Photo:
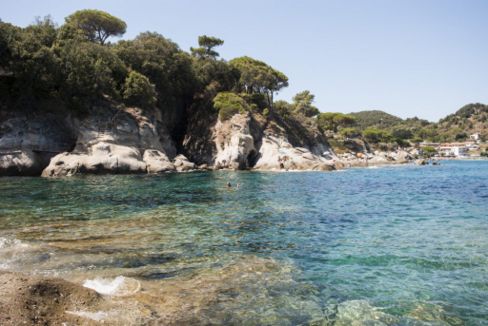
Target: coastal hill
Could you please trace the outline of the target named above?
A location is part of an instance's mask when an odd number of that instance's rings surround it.
[[[363,111],[355,112],[350,113],[356,120],[358,128],[365,129],[369,127],[392,127],[402,122],[401,118],[390,114],[380,110],[367,110]]]
[[[453,114],[447,116],[439,121],[437,125],[439,133],[449,135],[459,140],[466,140],[471,134],[478,133],[482,139],[488,139],[488,106],[480,103],[476,103],[474,104],[469,104],[464,106]]]
[[[225,43],[219,38],[203,35],[198,38],[196,46],[185,52],[172,41],[157,33],[145,32],[131,40],[111,41],[125,33],[127,27],[124,21],[107,13],[96,10],[80,10],[67,17],[64,24],[58,25],[49,18],[41,19],[24,28],[0,21],[0,175],[39,175],[50,177],[87,173],[156,173],[202,169],[327,170],[369,164],[403,163],[415,158],[419,153],[410,145],[420,139],[434,139],[442,134],[439,126],[417,118],[403,120],[379,111],[360,112],[355,114],[323,112],[313,105],[315,96],[306,90],[295,95],[292,101],[274,100],[274,96],[288,84],[288,76],[263,62],[247,56],[238,57],[228,61],[220,58],[217,49]]]
[[[479,133],[480,139],[488,139],[488,106],[480,103],[466,104],[456,112],[441,119],[436,123],[417,118],[418,117],[403,119],[380,110],[363,111],[350,113],[356,120],[356,127],[363,131],[369,128],[377,128],[394,135],[395,134],[404,133],[404,140],[413,140],[417,142],[423,141],[444,142],[463,141],[468,140],[471,134]]]

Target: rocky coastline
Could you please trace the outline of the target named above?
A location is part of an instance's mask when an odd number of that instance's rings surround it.
[[[171,127],[157,110],[149,112],[140,109],[106,105],[92,108],[84,117],[64,116],[53,114],[38,116],[19,113],[3,113],[0,125],[0,176],[27,176],[60,177],[82,174],[150,174],[224,169],[270,171],[328,171],[352,167],[389,164],[399,164],[411,162],[417,153],[413,151],[398,150],[387,152],[362,149],[337,155],[324,136],[318,133],[293,136],[279,119],[265,118],[261,114],[239,113],[224,121],[212,117],[199,126],[188,122],[182,145],[176,142],[170,132]]]

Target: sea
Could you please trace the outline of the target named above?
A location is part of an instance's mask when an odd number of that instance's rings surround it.
[[[125,308],[115,314],[122,324],[154,323],[158,324],[231,325],[488,325],[488,161],[443,161],[437,166],[398,165],[373,168],[357,168],[328,172],[287,172],[225,171],[151,175],[92,175],[53,179],[30,177],[0,177],[0,271],[20,272],[38,276],[59,277],[93,289],[103,295],[125,303]],[[115,313],[80,311],[78,315],[97,320]]]

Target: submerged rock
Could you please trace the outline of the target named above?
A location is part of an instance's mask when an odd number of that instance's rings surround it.
[[[372,306],[367,300],[351,300],[342,302],[338,304],[329,305],[325,310],[325,318],[311,323],[311,326],[449,326],[452,322],[456,322],[452,325],[458,325],[459,320],[451,318],[448,323],[444,314],[424,315],[415,316],[416,309],[410,316],[395,316],[384,312],[380,309]]]
[[[103,296],[93,290],[78,284],[58,278],[51,278],[31,276],[26,274],[0,273],[0,325],[102,325],[136,325],[145,324],[151,320],[151,311],[135,300],[119,300],[114,300],[112,295]]]
[[[0,325],[31,325],[35,324],[44,325],[61,325],[63,322],[78,325],[83,323],[83,319],[65,313],[66,310],[92,307],[97,305],[102,301],[102,297],[94,291],[72,283],[59,279],[40,278],[23,275],[7,273],[2,273],[0,279]]]

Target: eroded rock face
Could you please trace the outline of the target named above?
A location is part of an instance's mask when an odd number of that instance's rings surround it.
[[[263,133],[257,161],[254,168],[260,170],[304,170],[327,171],[334,170],[335,168],[330,149],[324,144],[316,143],[313,149],[315,153],[322,153],[327,155],[327,158],[321,155],[314,154],[312,151],[304,147],[294,147],[288,140],[285,133],[279,126],[271,124]]]
[[[97,174],[102,173],[142,173],[146,172],[146,164],[142,159],[140,151],[137,148],[103,142],[99,142],[90,147],[90,152],[83,154],[78,154],[66,152],[58,155],[54,157],[48,167],[43,171],[42,176],[46,177],[63,176],[70,176],[79,173]]]
[[[259,159],[254,167],[255,169],[262,170],[308,170],[329,171],[335,169],[333,163],[322,157],[316,155],[306,148],[294,147],[284,138],[275,136],[275,135],[266,134],[263,138],[261,147],[259,151]]]
[[[240,170],[247,169],[270,170],[317,170],[326,171],[334,169],[332,160],[334,156],[328,144],[312,139],[301,140],[312,144],[308,148],[300,146],[293,146],[288,139],[286,130],[273,120],[267,121],[263,116],[246,113],[247,114],[236,114],[230,119],[223,121],[216,121],[212,130],[213,136],[206,146],[207,150],[200,151],[205,152],[213,151],[209,165],[213,165],[213,169],[233,169]]]
[[[254,139],[250,132],[250,124],[251,118],[249,114],[236,114],[230,119],[223,122],[219,120],[216,125],[214,133],[215,135],[214,141],[215,141],[217,153],[215,159],[214,166],[216,169],[227,168],[240,170],[250,168],[250,158],[257,153],[254,144]]]
[[[175,170],[175,166],[171,162],[169,156],[176,153],[175,146],[160,126],[158,130],[156,115],[144,114],[140,109],[130,108],[126,109],[98,108],[86,118],[79,122],[76,145],[72,152],[66,152],[55,156],[44,170],[42,176],[48,177],[67,176],[79,173],[158,173]]]
[[[326,171],[340,168],[410,162],[415,155],[404,151],[371,153],[366,146],[352,147],[351,152],[335,155],[324,135],[319,132],[311,119],[307,128],[296,121],[292,123],[272,116],[268,117],[253,113],[237,114],[225,121],[215,119],[215,112],[199,112],[198,118],[190,119],[183,138],[180,150],[186,155],[177,155],[176,146],[158,109],[150,112],[134,108],[121,108],[109,103],[91,109],[83,118],[62,117],[51,114],[40,116],[23,116],[17,113],[0,113],[0,175],[41,175],[47,177],[57,177],[83,173],[97,174],[108,173],[112,174],[181,172],[202,169],[209,170],[213,169],[306,170]]]
[[[31,176],[40,175],[43,169],[48,165],[50,158],[61,152],[69,150],[73,147],[76,139],[72,131],[70,117],[62,119],[50,114],[39,115],[31,114],[30,115],[17,113],[3,114],[0,113],[0,176],[5,176],[26,175]]]

